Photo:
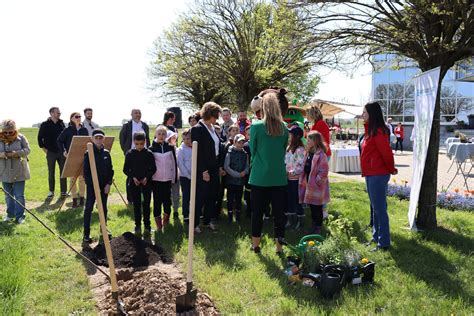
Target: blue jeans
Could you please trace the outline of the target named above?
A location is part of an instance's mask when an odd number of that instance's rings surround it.
[[[288,180],[288,206],[286,215],[298,215],[298,217],[304,217],[304,211],[302,206],[299,202],[299,181],[297,180]]]
[[[387,211],[387,202],[386,198],[389,179],[390,179],[390,175],[382,175],[380,176],[367,176],[366,181],[367,189],[371,205],[373,211],[372,215],[373,227],[373,239],[379,247],[390,247],[390,238],[389,219]]]
[[[13,196],[17,201],[23,205],[25,205],[25,199],[24,195],[25,185],[25,180],[20,182],[16,182],[12,183],[3,182],[2,185],[4,190]],[[24,209],[21,205],[17,203],[7,194],[5,194],[5,197],[7,209],[7,213],[8,217],[12,218],[21,219],[24,215]]]

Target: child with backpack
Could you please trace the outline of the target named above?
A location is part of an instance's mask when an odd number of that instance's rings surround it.
[[[144,236],[149,237],[151,233],[150,212],[150,208],[152,188],[152,178],[156,171],[156,167],[154,157],[152,152],[146,148],[146,136],[144,132],[138,132],[133,135],[134,148],[129,150],[126,155],[123,171],[127,176],[127,179],[130,179],[129,187],[132,198],[134,210],[135,230],[135,235],[141,236],[141,230],[142,208],[143,207]],[[142,202],[142,196],[143,198],[143,205]]]
[[[307,148],[304,160],[304,171],[301,173],[299,181],[299,202],[308,204],[310,206],[312,223],[311,232],[317,234],[321,233],[323,222],[323,206],[328,203],[330,199],[329,194],[329,187],[328,174],[329,170],[328,161],[326,154],[326,147],[322,136],[318,131],[313,131],[308,134],[307,141]]]
[[[242,208],[242,199],[246,176],[249,171],[249,162],[247,154],[243,148],[245,143],[245,136],[241,134],[237,134],[234,139],[233,145],[229,148],[226,158],[225,156],[224,168],[227,174],[226,178],[227,194],[228,218],[230,224],[233,220],[233,215],[235,214],[236,221],[240,221],[240,216]]]
[[[168,129],[163,124],[157,127],[155,134],[155,138],[149,149],[153,154],[156,167],[156,171],[152,178],[152,189],[154,204],[154,210],[153,210],[157,231],[162,231],[163,229],[169,222],[171,211],[171,192],[172,184],[176,182],[177,168],[175,148],[166,142],[167,134]],[[162,205],[164,213],[162,218]]]
[[[302,141],[303,131],[299,126],[295,125],[289,131],[289,143],[285,157],[286,171],[288,178],[288,203],[286,217],[287,215],[287,221],[286,228],[290,228],[294,224],[294,229],[302,229],[304,220],[304,211],[302,206],[299,202],[299,180],[300,176],[303,172],[304,167],[305,149]]]

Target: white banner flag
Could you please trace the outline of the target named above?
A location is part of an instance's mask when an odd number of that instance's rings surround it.
[[[410,200],[408,216],[410,228],[417,231],[415,220],[418,201],[427,154],[431,131],[433,119],[440,72],[440,68],[438,67],[423,73],[415,78],[415,122],[414,126],[413,169],[412,182],[410,196]]]

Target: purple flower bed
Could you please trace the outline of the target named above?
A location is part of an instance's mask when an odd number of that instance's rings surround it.
[[[451,210],[459,210],[474,211],[474,195],[467,192],[463,195],[457,193],[447,192],[438,192],[437,203],[438,207],[439,207]],[[411,188],[409,186],[405,185],[389,184],[388,187],[387,195],[396,197],[402,200],[408,200],[410,196],[410,192]]]

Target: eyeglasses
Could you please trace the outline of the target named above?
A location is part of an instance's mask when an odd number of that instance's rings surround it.
[[[75,119],[80,119],[81,118],[80,114],[79,116],[74,116]]]

